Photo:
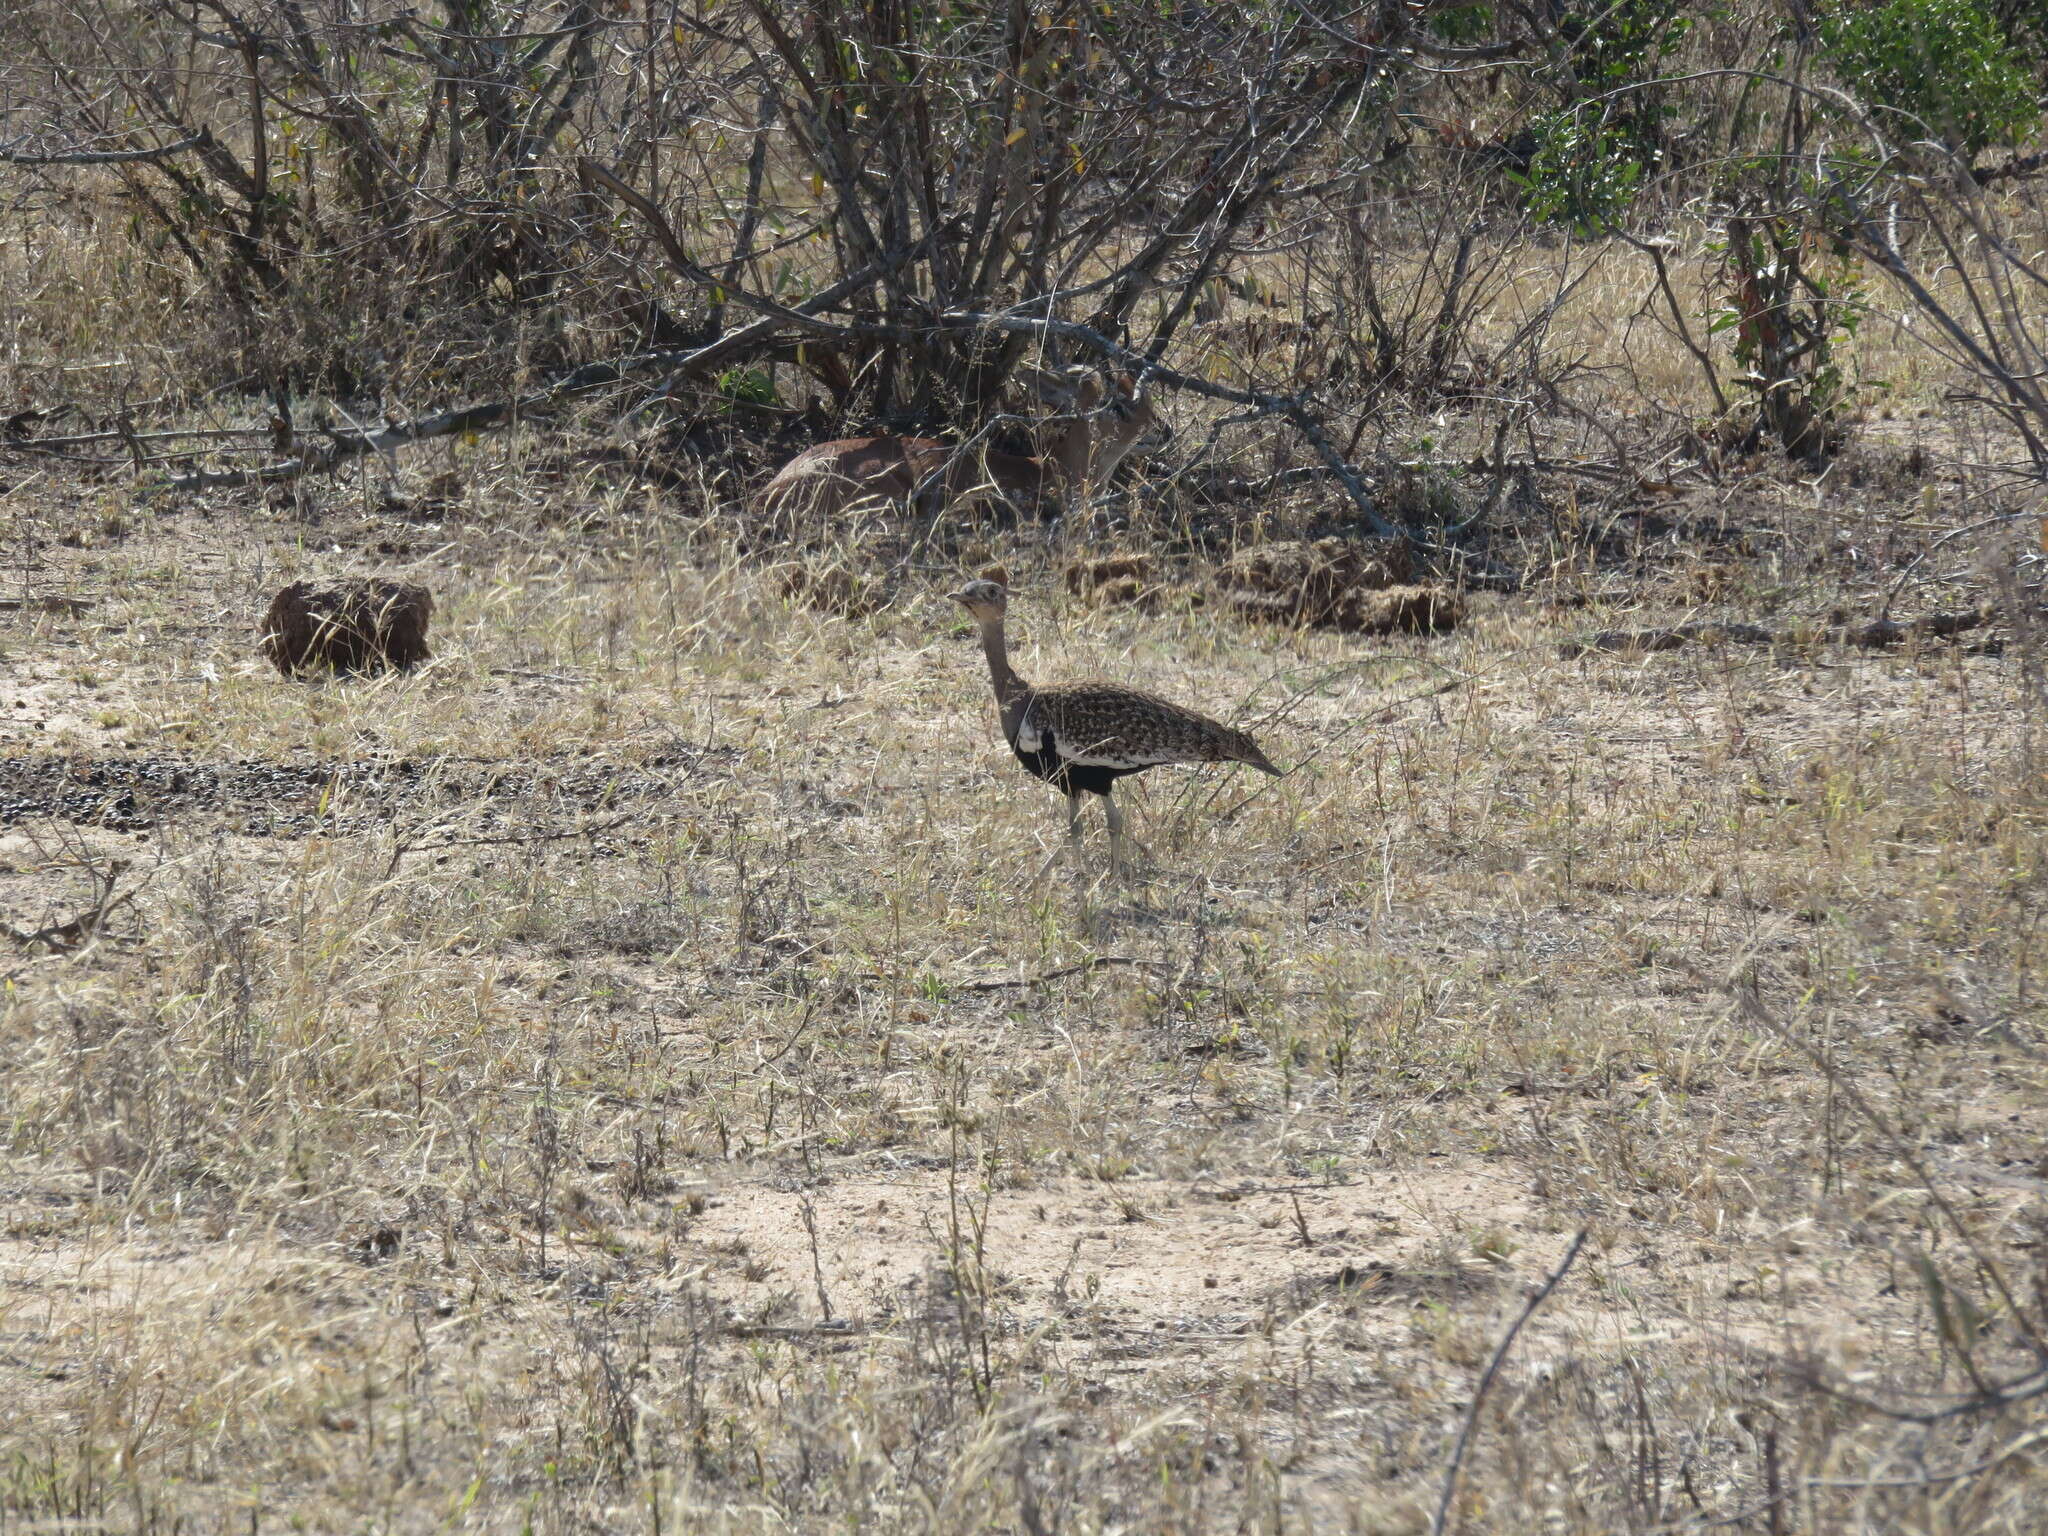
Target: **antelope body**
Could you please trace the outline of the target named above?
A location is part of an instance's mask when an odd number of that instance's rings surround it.
[[[1118,464],[1146,437],[1165,427],[1144,391],[1122,376],[1111,393],[1091,371],[1069,387],[1073,418],[1062,426],[1041,455],[1027,456],[974,448],[963,449],[922,437],[880,436],[824,442],[797,454],[777,472],[761,493],[760,510],[773,516],[800,512],[831,519],[860,501],[918,501],[920,511],[993,500],[1024,510],[1043,509],[1049,502],[1061,513],[1079,505],[1093,487],[1106,483]]]

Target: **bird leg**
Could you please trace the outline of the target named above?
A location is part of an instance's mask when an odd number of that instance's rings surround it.
[[[1077,791],[1068,791],[1067,799],[1068,811],[1068,843],[1075,851],[1078,860],[1081,831],[1080,825],[1082,810],[1081,792]],[[1062,851],[1057,844],[1032,878],[1031,885],[1035,886],[1047,876]]]
[[[1128,868],[1123,851],[1126,844],[1136,847],[1141,856],[1149,860],[1151,856],[1149,849],[1135,838],[1126,838],[1124,831],[1124,819],[1120,809],[1112,798],[1105,796],[1105,805],[1111,848],[1111,869],[1113,874],[1125,872]]]

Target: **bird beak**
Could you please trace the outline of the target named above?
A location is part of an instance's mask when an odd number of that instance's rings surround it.
[[[950,592],[946,595],[951,599],[964,605],[970,604],[971,600],[964,590]]]

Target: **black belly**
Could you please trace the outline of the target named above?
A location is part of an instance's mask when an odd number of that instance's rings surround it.
[[[1069,764],[1059,757],[1053,733],[1047,731],[1041,735],[1038,751],[1026,751],[1012,741],[1013,752],[1028,771],[1066,793],[1086,792],[1108,797],[1114,782],[1119,778],[1142,771],[1145,765],[1124,768],[1093,764]]]

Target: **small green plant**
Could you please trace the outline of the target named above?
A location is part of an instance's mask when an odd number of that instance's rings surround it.
[[[1822,19],[1820,31],[1826,58],[1838,77],[1880,114],[1905,120],[1905,137],[1935,134],[1952,147],[1972,155],[1995,143],[2018,143],[2040,126],[2042,115],[2027,68],[1990,13],[1978,0],[1892,0],[1885,5],[1839,9]]]
[[[1527,126],[1530,155],[1527,170],[1514,178],[1524,186],[1526,206],[1536,217],[1590,234],[1612,229],[1633,203],[1645,180],[1666,158],[1662,123],[1672,114],[1660,76],[1664,60],[1685,41],[1694,23],[1673,0],[1617,0],[1614,4],[1564,11],[1554,17],[1553,77],[1565,101],[1557,110],[1535,116]]]
[[[1814,248],[1806,232],[1793,220],[1770,215],[1731,216],[1725,242],[1715,248],[1725,257],[1730,286],[1730,301],[1711,319],[1709,333],[1734,332],[1733,356],[1741,371],[1734,382],[1756,394],[1754,433],[1767,431],[1791,457],[1819,459],[1834,446],[1840,421],[1858,391],[1844,367],[1844,350],[1856,334],[1865,300],[1854,258],[1830,247]]]
[[[721,399],[729,404],[772,408],[780,402],[772,381],[766,372],[759,369],[735,368],[726,371],[719,376],[716,388]]]

